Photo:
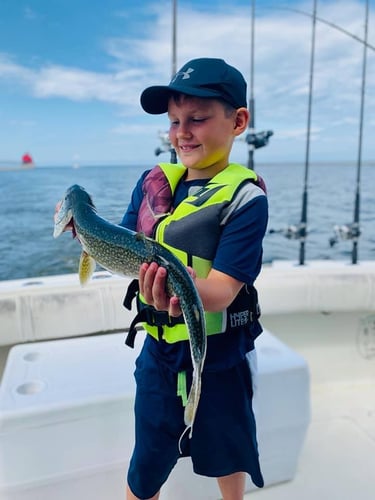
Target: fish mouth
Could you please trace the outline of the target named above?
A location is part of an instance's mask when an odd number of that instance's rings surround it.
[[[74,221],[72,217],[66,224],[62,223],[57,225],[55,224],[53,235],[54,238],[56,238],[62,234],[64,232],[70,230],[72,233],[73,238],[77,238],[77,240],[79,240],[74,223]]]
[[[72,214],[71,210],[66,210],[66,205],[63,201],[59,210],[55,215],[54,219],[55,223],[54,228],[53,237],[56,238],[62,234],[63,232],[67,230],[69,225],[71,227],[73,232],[74,237],[76,233],[74,226]]]

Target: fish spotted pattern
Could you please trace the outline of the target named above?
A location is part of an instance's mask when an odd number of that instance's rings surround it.
[[[177,257],[162,245],[152,239],[142,234],[111,223],[99,216],[91,197],[80,185],[73,185],[68,189],[55,216],[54,238],[56,238],[68,228],[72,229],[73,235],[77,237],[82,247],[82,251],[79,268],[79,273],[81,284],[87,283],[94,271],[97,263],[110,272],[130,277],[138,277],[140,267],[143,262],[154,262],[167,269],[167,288],[169,293],[178,297],[188,331],[193,368],[193,379],[185,411],[185,423],[190,432],[191,436],[201,391],[201,377],[206,351],[206,332],[204,311],[202,303],[194,282],[186,268]]]

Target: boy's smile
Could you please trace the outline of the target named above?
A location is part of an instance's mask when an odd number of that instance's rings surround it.
[[[234,139],[245,130],[248,122],[248,112],[246,108],[230,111],[218,100],[181,95],[176,99],[172,96],[169,101],[168,112],[170,123],[169,135],[172,144],[180,160],[188,170],[187,179],[210,178],[214,176],[228,165],[229,156]]]

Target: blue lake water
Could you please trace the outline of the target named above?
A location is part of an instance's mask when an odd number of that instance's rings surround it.
[[[70,167],[37,168],[23,171],[0,171],[0,280],[6,280],[77,272],[81,246],[67,232],[55,240],[52,235],[54,207],[69,186],[75,183],[82,185],[92,194],[99,215],[115,223],[120,221],[129,201],[132,190],[144,167],[95,166],[75,169]],[[305,247],[306,262],[315,259],[351,260],[352,242],[341,240],[332,247],[328,243],[333,234],[333,227],[353,222],[356,174],[355,164],[312,164],[309,169],[308,196],[308,234]],[[267,185],[270,210],[269,231],[264,242],[264,263],[284,259],[298,261],[300,241],[288,239],[282,233],[289,225],[298,224],[301,218],[304,165],[258,165],[257,171],[264,177]],[[360,220],[361,234],[358,246],[358,260],[375,260],[375,164],[363,164],[361,171],[361,205]]]

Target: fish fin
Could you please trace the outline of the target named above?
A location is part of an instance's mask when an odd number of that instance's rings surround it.
[[[143,232],[137,232],[135,235],[135,239],[142,242],[144,244],[146,253],[153,254],[153,246],[155,242],[150,238]]]
[[[144,232],[136,232],[135,237],[138,240],[146,240],[147,238]]]
[[[80,282],[82,286],[86,284],[90,279],[94,272],[96,268],[96,262],[87,252],[83,251],[82,251],[79,264],[79,276]]]

